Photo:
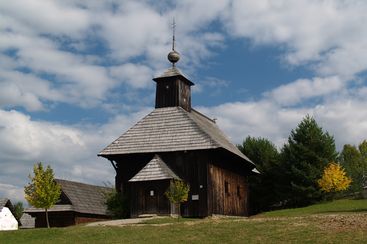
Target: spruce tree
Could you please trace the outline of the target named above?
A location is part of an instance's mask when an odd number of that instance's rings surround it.
[[[317,123],[313,117],[307,115],[298,125],[296,129],[292,130],[287,142],[283,147],[281,151],[281,159],[283,176],[280,180],[282,183],[282,190],[284,202],[285,204],[293,206],[304,206],[312,203],[321,200],[323,195],[316,181],[321,178],[324,170],[328,163],[336,160],[337,156],[334,139],[328,132],[324,132],[322,128]]]

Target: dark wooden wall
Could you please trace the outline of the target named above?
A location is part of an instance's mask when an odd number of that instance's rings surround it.
[[[223,150],[198,150],[194,151],[186,151],[163,153],[157,153],[162,159],[181,179],[190,184],[189,200],[181,206],[181,215],[188,217],[205,217],[213,214],[232,215],[238,215],[243,216],[248,214],[248,208],[247,204],[248,192],[247,176],[250,171],[247,164],[234,156]],[[137,200],[138,192],[141,194],[143,188],[156,187],[160,185],[156,182],[152,181],[141,185],[138,191],[132,184],[136,184],[127,182],[137,173],[154,157],[153,153],[121,156],[113,159],[117,164],[116,189],[122,191],[127,195],[131,202],[131,212],[134,216],[141,213],[144,206]],[[165,214],[170,211],[168,205],[161,204],[162,208],[158,214]],[[198,200],[193,200],[192,195],[198,196]],[[168,187],[168,185],[162,188],[165,191]]]
[[[170,183],[170,180],[156,180],[158,181],[142,182],[134,182],[130,183],[131,187],[131,199],[130,203],[131,207],[131,217],[136,217],[142,214],[149,214],[170,215],[170,202],[164,194]],[[153,196],[150,195],[150,191],[153,191]]]
[[[62,211],[58,212],[48,212],[49,218],[50,227],[65,227],[83,223],[84,223],[99,221],[112,219],[109,216],[92,214],[78,213],[71,211]],[[46,219],[45,214],[44,212],[38,212],[36,213],[28,213],[33,217],[35,217],[35,227],[38,228],[43,228],[47,227]]]
[[[181,215],[186,216],[190,216],[203,217],[208,216],[207,203],[207,168],[209,157],[209,150],[199,150],[197,151],[187,151],[164,153],[158,153],[162,159],[181,179],[190,184],[189,202],[183,204],[181,208]],[[117,162],[116,189],[127,195],[131,202],[132,214],[136,214],[138,206],[136,200],[136,194],[133,184],[136,184],[127,182],[136,174],[153,158],[154,154],[137,154],[133,155],[128,155],[124,157],[114,158],[114,161]],[[145,185],[145,187],[154,186],[158,183],[151,181]],[[199,199],[197,200],[192,200],[192,195],[198,195]],[[168,188],[168,184],[164,190],[164,191]]]
[[[51,227],[64,227],[68,226],[75,225],[75,213],[71,211],[66,211],[62,212],[48,212],[49,219],[49,223]],[[39,212],[37,213],[28,213],[33,217],[35,217],[35,227],[38,228],[42,228],[47,227],[46,219],[45,214],[44,212]]]
[[[176,77],[172,77],[164,80],[157,81],[156,90],[156,102],[155,107],[158,108],[169,107],[173,107],[180,106],[189,112],[191,109],[191,90],[190,85]]]
[[[208,204],[211,205],[210,209],[213,214],[228,215],[247,216],[248,212],[247,202],[248,194],[248,189],[245,176],[237,174],[232,171],[228,170],[212,164],[209,164],[209,177],[210,181],[211,191],[209,192],[210,196]]]

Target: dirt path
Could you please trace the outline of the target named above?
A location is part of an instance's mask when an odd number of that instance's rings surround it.
[[[139,218],[121,219],[116,220],[104,221],[94,222],[86,224],[86,226],[121,226],[138,224],[150,219],[158,218],[160,217],[149,217],[147,218]]]

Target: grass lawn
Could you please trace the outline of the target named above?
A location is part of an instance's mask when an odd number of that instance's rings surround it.
[[[302,208],[287,209],[267,212],[257,216],[271,217],[275,217],[288,216],[288,217],[295,216],[302,216],[314,214],[326,214],[341,213],[345,213],[352,212],[350,213],[367,212],[367,200],[364,199],[360,200],[356,200],[344,199],[342,200],[337,200],[332,202],[328,202],[322,203],[317,204]]]
[[[367,200],[341,200],[331,203],[319,204],[305,208],[270,212],[249,218],[198,219],[181,219],[178,223],[176,219],[164,218],[134,226],[114,227],[92,227],[80,226],[65,228],[40,229],[0,232],[0,243],[367,243]]]

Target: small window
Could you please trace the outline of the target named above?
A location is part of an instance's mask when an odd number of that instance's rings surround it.
[[[150,196],[154,196],[154,190],[150,190]]]
[[[229,184],[226,180],[225,183],[225,194],[229,194]]]

